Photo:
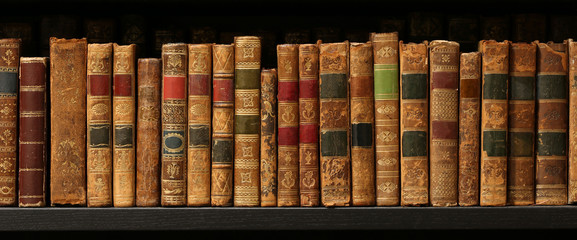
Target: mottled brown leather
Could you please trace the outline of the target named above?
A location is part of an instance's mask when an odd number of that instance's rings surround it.
[[[277,194],[278,188],[277,165],[277,100],[276,96],[277,90],[277,74],[276,69],[263,69],[261,73],[261,104],[260,117],[261,121],[260,126],[261,135],[260,142],[260,193],[261,201],[260,206],[265,207],[270,207],[277,206]]]
[[[571,39],[569,39],[567,45],[568,49],[569,71],[568,69],[569,97],[569,127],[568,132],[569,136],[568,155],[568,203],[573,204],[577,203],[577,42],[575,42]]]

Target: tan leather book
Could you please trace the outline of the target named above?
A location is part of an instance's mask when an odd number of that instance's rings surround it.
[[[429,142],[430,200],[431,206],[457,206],[458,202],[458,178],[459,124],[458,120],[459,108],[459,94],[458,90],[459,82],[459,70],[460,44],[454,41],[434,40],[429,45],[430,70],[429,71],[430,80],[429,87],[429,105],[430,109],[429,122]]]
[[[107,43],[101,44],[94,43],[88,44],[87,57],[87,129],[87,177],[87,207],[99,207],[112,206],[112,202],[113,198],[112,193],[112,138],[112,79],[113,47],[112,43]]]
[[[260,130],[261,137],[260,140],[260,195],[261,201],[260,206],[265,207],[272,207],[277,206],[278,187],[277,162],[277,94],[277,73],[276,69],[263,69],[261,73],[261,91]]]
[[[50,42],[50,116],[51,120],[50,183],[50,191],[51,205],[73,205],[82,206],[86,205],[86,126],[86,122],[87,60],[87,44],[86,39],[63,39],[51,37]]]
[[[568,58],[569,68],[568,72],[569,94],[569,117],[568,134],[569,138],[568,157],[568,203],[573,204],[577,203],[577,131],[577,42],[574,42],[573,39],[568,39],[567,48],[568,46]]]

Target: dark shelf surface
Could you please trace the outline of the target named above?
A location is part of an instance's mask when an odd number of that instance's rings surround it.
[[[0,231],[151,231],[224,230],[518,230],[522,229],[533,230],[537,229],[548,230],[577,229],[577,206],[569,205],[565,206],[518,206],[496,207],[351,207],[329,208],[320,207],[312,208],[297,207],[293,208],[241,208],[237,207],[223,208],[204,207],[200,208],[191,207],[173,208],[95,208],[73,207],[21,208],[0,208]]]

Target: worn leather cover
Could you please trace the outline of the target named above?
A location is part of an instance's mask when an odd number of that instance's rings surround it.
[[[459,70],[460,44],[454,41],[434,40],[429,45],[430,69],[429,75],[430,77],[429,89],[430,105],[429,136],[430,200],[431,206],[456,206],[458,203],[458,178],[459,124],[458,120],[459,108],[459,94],[458,90],[459,84]]]
[[[112,79],[113,47],[112,43],[93,43],[88,44],[87,57],[87,125],[87,167],[87,207],[101,207],[112,206],[113,199],[112,184],[112,162],[113,158],[112,149],[112,128]]]
[[[46,204],[46,187],[47,153],[46,148],[48,140],[47,137],[47,119],[46,115],[47,99],[46,91],[48,58],[44,57],[21,57],[20,62],[19,114],[19,147],[18,198],[20,207],[44,207]]]
[[[162,45],[163,82],[162,80],[162,148],[161,153],[161,206],[186,206],[187,184],[186,178],[187,166],[187,156],[186,152],[187,140],[187,73],[188,59],[187,55],[188,51],[187,44],[181,43],[171,43]]]
[[[87,70],[87,44],[86,39],[64,39],[52,37],[50,41],[50,109],[51,113],[50,144],[51,148],[50,155],[50,191],[51,205],[71,205],[82,206],[86,205],[86,142],[87,120],[86,116]]]
[[[260,129],[261,136],[260,141],[260,197],[261,199],[260,206],[265,207],[272,207],[277,206],[277,193],[278,189],[277,184],[278,180],[277,173],[277,114],[277,73],[276,69],[263,69],[261,73],[261,90]]]
[[[483,54],[482,71],[482,98],[481,131],[481,149],[480,172],[480,206],[503,206],[506,204],[507,176],[507,152],[508,112],[508,87],[509,61],[509,41],[498,42],[494,40],[484,40],[480,42],[480,50]]]
[[[530,205],[534,204],[535,194],[534,187],[535,175],[534,177],[535,165],[534,151],[535,133],[535,84],[536,62],[536,43],[511,43],[509,53],[509,61],[510,65],[509,72],[509,130],[508,163],[507,170],[508,174],[507,185],[507,205]]]
[[[329,43],[322,43],[319,48],[320,66],[319,70],[320,80],[319,86],[320,118],[320,177],[321,203],[325,206],[350,206],[351,200],[350,126],[349,95],[349,41]]]
[[[213,45],[213,84],[212,99],[213,103],[212,112],[212,127],[211,168],[211,206],[233,206],[233,170],[234,148],[233,132],[234,116],[234,65],[234,45],[230,44]]]
[[[371,42],[364,43],[350,43],[350,99],[351,143],[351,172],[352,192],[351,197],[353,206],[372,206],[376,204],[375,187],[375,159],[374,136],[374,90],[373,47]]]
[[[261,55],[261,39],[257,36],[238,36],[234,37],[235,53],[235,101],[234,136],[235,141],[234,148],[234,206],[260,206],[260,173],[259,169],[260,163],[259,154],[260,138],[260,97]]]
[[[138,88],[137,99],[137,104],[136,157],[136,206],[141,207],[151,207],[160,206],[160,160],[161,138],[161,124],[160,120],[161,116],[161,93],[162,63],[160,58],[140,58],[137,64],[137,84]]]
[[[459,104],[459,148],[458,157],[459,165],[458,188],[459,206],[474,206],[479,205],[479,173],[480,151],[480,142],[481,98],[481,72],[482,56],[481,52],[477,52],[462,53],[460,57]]]
[[[537,83],[536,87],[537,105],[536,155],[535,172],[536,176],[535,183],[535,204],[540,205],[564,205],[568,203],[567,194],[567,148],[568,138],[567,134],[568,128],[568,85],[567,81],[568,65],[567,42],[558,43],[552,42],[546,43],[537,43]]]
[[[400,162],[401,180],[401,206],[421,206],[428,205],[429,201],[429,169],[428,152],[429,148],[428,139],[428,119],[429,115],[428,100],[429,96],[428,85],[428,42],[416,43],[406,43],[399,41],[400,63],[400,109],[400,126],[401,144],[400,148],[401,156]]]
[[[300,184],[299,188],[300,196],[300,206],[312,207],[320,205],[319,174],[319,44],[301,44],[299,47],[299,146],[299,171]]]
[[[187,206],[206,206],[210,205],[210,167],[211,163],[210,159],[211,133],[211,118],[212,60],[212,44],[189,44],[188,47],[188,107],[188,138],[187,188]]]
[[[568,71],[569,95],[569,109],[568,116],[569,120],[568,131],[569,141],[568,154],[568,203],[573,204],[577,203],[577,136],[577,112],[577,42],[574,42],[573,39],[568,39],[567,45],[568,49],[569,70]]]
[[[299,103],[299,64],[298,45],[294,44],[283,44],[277,46],[278,89],[278,190],[278,206],[300,206],[299,195]]]
[[[374,67],[374,119],[375,123],[374,142],[375,148],[376,206],[395,206],[400,204],[400,190],[399,186],[400,182],[399,147],[399,90],[399,37],[397,32],[387,32],[383,33],[371,33],[371,40],[373,45]]]

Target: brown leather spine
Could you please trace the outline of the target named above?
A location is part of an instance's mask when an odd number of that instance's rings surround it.
[[[162,64],[160,58],[143,58],[138,60],[137,71],[138,97],[136,144],[137,144],[136,161],[136,206],[141,207],[151,207],[160,206],[160,174],[161,126],[160,121],[161,85],[161,72]]]
[[[459,95],[460,100],[459,109],[459,181],[458,186],[459,206],[472,206],[479,205],[479,177],[480,147],[480,116],[481,108],[480,104],[481,90],[481,72],[482,56],[480,52],[471,52],[469,53],[462,53],[460,59],[460,73]]]
[[[459,145],[458,138],[458,132],[459,94],[458,90],[459,78],[459,66],[460,44],[453,41],[434,40],[429,45],[430,70],[429,74],[430,78],[429,89],[430,100],[429,139],[430,147],[429,151],[430,185],[430,204],[433,206],[456,206],[458,202],[458,149]]]
[[[46,172],[47,166],[46,161],[47,153],[46,148],[48,140],[47,138],[47,119],[46,114],[47,100],[46,87],[48,57],[24,57],[20,58],[19,119],[19,171],[18,175],[19,193],[19,207],[44,207],[46,204]]]
[[[211,108],[211,95],[212,73],[212,44],[188,44],[188,51],[189,60],[188,71],[188,125],[189,137],[188,148],[187,199],[187,206],[206,206],[210,205],[210,149],[211,142],[210,138]]]
[[[86,39],[62,39],[51,37],[50,42],[50,91],[51,131],[50,191],[51,205],[86,205],[86,94],[87,84],[86,80],[87,60],[87,44]]]
[[[88,44],[87,57],[87,138],[88,141],[87,146],[87,207],[101,207],[112,206],[113,197],[112,192],[112,114],[111,110],[112,99],[111,95],[112,89],[112,75],[113,47],[112,43],[98,44]]]
[[[261,201],[260,206],[265,207],[270,207],[277,206],[277,178],[277,105],[277,101],[276,97],[277,89],[277,73],[276,69],[263,69],[261,73],[261,106],[260,117],[261,122],[260,129],[261,133],[260,146],[260,193]]]
[[[375,187],[375,159],[374,136],[374,101],[373,78],[374,74],[373,69],[373,48],[371,42],[365,43],[350,43],[350,109],[351,133],[351,143],[352,203],[353,206],[372,206],[376,204]]]
[[[573,204],[577,203],[577,42],[575,42],[571,39],[568,40],[569,68],[568,74],[569,80],[569,124],[568,129],[569,133],[568,160],[568,203]]]

